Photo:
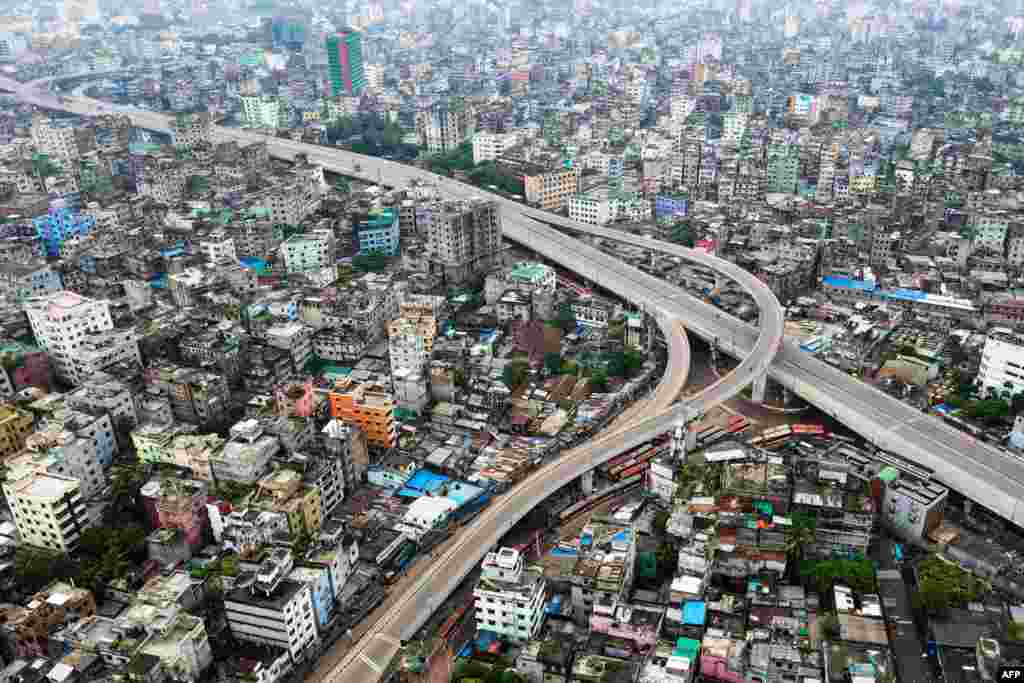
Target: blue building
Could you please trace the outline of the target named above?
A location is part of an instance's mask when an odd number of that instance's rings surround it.
[[[392,208],[386,208],[370,214],[355,222],[354,231],[354,238],[359,247],[359,255],[378,253],[393,257],[399,253],[400,239],[399,217],[397,212]]]
[[[33,219],[33,224],[37,235],[43,244],[47,256],[59,256],[63,244],[68,241],[77,240],[89,234],[95,227],[96,221],[94,217],[73,212],[65,208],[52,208],[47,214]]]
[[[688,197],[681,195],[657,195],[655,202],[655,215],[656,219],[667,218],[680,218],[688,215]]]
[[[288,578],[293,581],[309,584],[313,610],[318,628],[322,633],[330,622],[335,606],[335,596],[332,587],[330,573],[326,567],[320,567],[300,566],[293,569]]]

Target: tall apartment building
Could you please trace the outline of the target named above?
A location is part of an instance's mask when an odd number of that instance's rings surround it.
[[[284,259],[286,271],[290,274],[318,271],[328,267],[333,268],[335,262],[333,233],[326,230],[320,230],[307,234],[294,234],[281,244],[280,251]]]
[[[345,30],[336,35],[329,36],[326,41],[326,46],[328,57],[328,66],[332,96],[342,95],[355,96],[360,94],[366,85],[363,67],[362,44],[361,32],[353,30]]]
[[[83,531],[92,525],[81,494],[81,486],[77,479],[54,474],[44,473],[27,468],[18,473],[11,472],[2,487],[22,542],[28,545],[61,553],[68,553],[76,548]]]
[[[4,458],[17,452],[24,447],[26,439],[32,432],[34,418],[32,414],[10,404],[1,404],[0,409],[0,458]]]
[[[1024,337],[1006,328],[994,328],[989,332],[983,349],[978,377],[981,393],[985,394],[990,390],[1007,393],[1006,383],[1010,384],[1010,392],[1014,394],[1024,391]]]
[[[270,128],[275,129],[282,126],[284,118],[284,104],[279,97],[272,95],[254,95],[241,97],[243,122],[248,126],[255,128]]]
[[[578,168],[561,168],[531,173],[523,173],[525,199],[528,203],[544,210],[557,211],[563,208],[570,199],[579,191],[580,179],[580,172]]]
[[[472,139],[474,164],[495,160],[507,150],[519,144],[519,133],[505,133],[477,132]]]
[[[429,315],[414,317],[401,317],[394,320],[388,325],[388,343],[391,372],[395,373],[399,369],[405,368],[422,374],[425,371],[431,357],[437,326],[434,317]]]
[[[364,482],[369,461],[366,434],[357,425],[346,423],[338,419],[333,419],[326,424],[321,432],[321,439],[322,447],[327,457],[341,461],[344,485],[349,492],[353,491]]]
[[[503,547],[497,552],[488,553],[481,566],[481,577],[474,591],[476,620],[478,629],[492,631],[512,641],[523,643],[528,641],[536,635],[541,625],[546,583],[542,572],[532,569],[526,569],[523,556],[515,549]]]
[[[134,332],[114,330],[108,301],[88,299],[68,290],[53,295],[29,299],[24,306],[34,336],[38,345],[50,354],[55,373],[66,382],[77,385],[88,374],[126,359],[139,360],[138,344]]]
[[[295,565],[289,551],[279,548],[261,564],[255,581],[251,586],[237,588],[224,595],[224,612],[233,636],[241,640],[286,648],[294,662],[303,660],[318,639],[310,585],[285,578]]]
[[[489,272],[497,263],[502,244],[502,230],[500,212],[496,201],[479,199],[458,202],[446,202],[432,215],[427,236],[427,247],[432,265],[441,272],[449,283],[459,283]]]
[[[401,234],[398,212],[390,206],[356,218],[353,222],[354,242],[358,245],[360,254],[381,253],[392,257],[399,253]]]
[[[38,113],[33,115],[30,131],[31,140],[34,147],[38,152],[47,155],[53,162],[63,166],[65,170],[69,170],[71,163],[78,159],[79,151],[74,128],[70,127],[55,127],[46,115]]]
[[[368,444],[386,448],[392,448],[397,443],[397,434],[394,414],[395,403],[391,395],[377,388],[361,385],[349,391],[341,393],[331,392],[329,396],[332,417],[339,419],[344,422],[358,426],[366,435]]]
[[[196,112],[194,113],[182,113],[175,116],[171,123],[173,141],[175,146],[192,147],[199,143],[207,143],[211,142],[212,124],[212,115],[208,112]]]
[[[73,245],[79,243],[96,228],[96,218],[88,214],[78,213],[64,207],[53,207],[45,215],[36,217],[32,221],[37,235],[44,247],[47,256],[54,257],[59,256],[66,245]]]
[[[475,134],[475,115],[469,108],[453,109],[446,106],[436,106],[428,110],[418,112],[414,118],[418,144],[432,154],[444,154],[454,150],[464,143],[472,140]]]
[[[796,145],[782,144],[770,146],[768,154],[768,192],[792,194],[796,192],[799,175],[799,164],[800,158],[799,149]]]

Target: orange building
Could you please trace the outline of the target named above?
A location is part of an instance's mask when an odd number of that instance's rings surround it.
[[[357,425],[365,432],[369,444],[390,448],[397,444],[397,434],[394,413],[395,404],[392,395],[379,386],[369,385],[361,385],[349,391],[341,393],[331,392],[329,396],[332,416],[346,423]]]

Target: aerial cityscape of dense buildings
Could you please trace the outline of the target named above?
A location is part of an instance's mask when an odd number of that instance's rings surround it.
[[[1024,10],[1017,4],[952,0],[645,3],[447,1],[309,3],[302,0],[57,0],[50,4],[5,0],[0,26],[0,683],[145,681],[569,683],[972,683],[1024,678]]]

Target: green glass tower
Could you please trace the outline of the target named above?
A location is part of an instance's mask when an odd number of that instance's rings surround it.
[[[347,30],[326,39],[326,44],[332,93],[334,96],[343,95],[355,96],[360,94],[365,86],[365,80],[363,70],[361,35],[357,30]]]

